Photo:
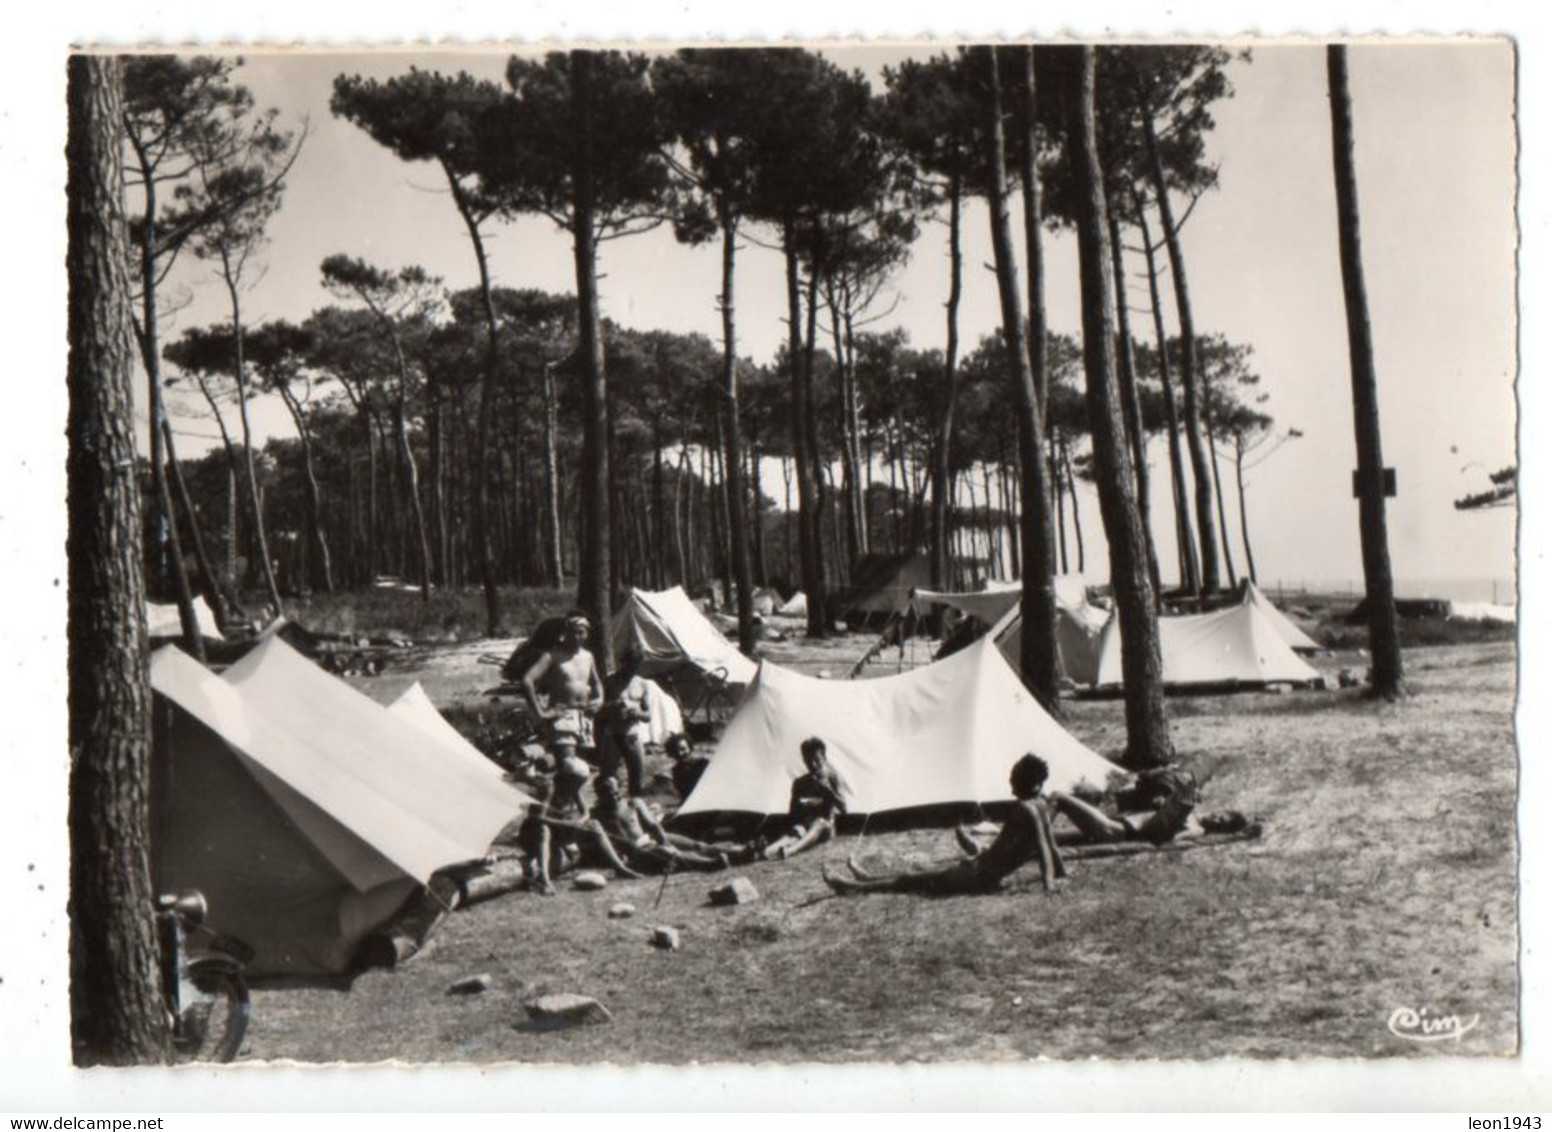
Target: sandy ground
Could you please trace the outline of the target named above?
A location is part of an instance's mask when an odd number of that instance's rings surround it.
[[[818,872],[854,853],[873,865],[924,863],[953,853],[948,832],[934,829],[846,838],[804,858],[740,869],[762,892],[758,903],[728,909],[707,906],[708,876],[614,883],[602,893],[514,894],[455,913],[429,948],[399,969],[308,983],[273,981],[258,986],[244,1059],[704,1063],[733,1061],[1014,1060],[1036,1057],[1397,1056],[1512,1054],[1517,1047],[1515,655],[1511,642],[1412,650],[1406,659],[1413,698],[1398,706],[1371,704],[1352,692],[1241,695],[1170,700],[1174,737],[1184,760],[1208,777],[1208,804],[1262,815],[1270,829],[1264,841],[1190,852],[1077,863],[1066,891],[1049,897],[1022,874],[1006,895],[939,899],[899,896],[833,899]],[[510,647],[492,642],[397,653],[382,676],[358,683],[383,700],[419,678],[439,705],[480,703],[499,675],[477,659]],[[596,995],[613,1013],[612,1024],[544,1034],[524,1028],[523,1002],[559,990]],[[816,645],[773,645],[772,659],[840,678],[872,641],[858,635]],[[1124,736],[1120,703],[1068,703],[1065,723],[1099,752],[1116,754]],[[1421,1042],[1397,1036],[1389,1023],[1404,1009],[1471,1023],[1457,1041]],[[679,928],[684,949],[659,952],[647,940],[655,924]],[[492,982],[483,995],[449,995],[455,980],[483,972]],[[609,920],[606,909],[623,900],[637,906],[634,919]],[[1329,672],[1358,659],[1340,655],[1319,662]],[[894,651],[868,673],[894,671]]]

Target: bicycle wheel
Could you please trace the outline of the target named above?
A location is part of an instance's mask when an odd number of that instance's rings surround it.
[[[196,962],[190,966],[185,986],[187,1000],[184,1004],[176,1045],[177,1060],[230,1062],[236,1057],[245,1035],[250,1009],[248,990],[240,976],[222,966],[201,966]]]

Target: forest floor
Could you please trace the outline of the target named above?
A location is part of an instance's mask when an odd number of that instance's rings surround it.
[[[855,853],[871,866],[921,864],[953,855],[947,829],[848,836],[805,857],[737,869],[759,888],[758,902],[711,908],[707,891],[726,876],[614,882],[604,891],[508,895],[454,913],[427,949],[400,967],[333,980],[261,980],[242,1060],[464,1062],[703,1063],[1346,1056],[1512,1055],[1518,1047],[1515,654],[1513,638],[1408,650],[1409,700],[1393,706],[1366,701],[1353,691],[1171,698],[1168,713],[1182,759],[1208,777],[1206,805],[1238,809],[1266,820],[1263,840],[1194,851],[1075,862],[1067,888],[1048,896],[1028,869],[1002,895],[933,899],[911,896],[832,897],[819,872]],[[382,700],[418,678],[440,706],[500,713],[502,705],[483,696],[499,675],[477,657],[504,652],[510,641],[404,649],[381,676],[360,683]],[[525,1027],[524,1002],[551,991],[594,995],[614,1016],[610,1024],[541,1033]],[[841,677],[873,639],[854,635],[814,645],[791,641],[769,647],[773,659]],[[1096,750],[1115,756],[1125,735],[1120,701],[1066,702],[1066,726]],[[1405,1009],[1431,1020],[1456,1014],[1465,1030],[1457,1040],[1423,1042],[1396,1036],[1389,1023]],[[657,951],[648,938],[659,924],[681,932],[682,950]],[[453,982],[479,973],[491,977],[484,994],[449,994]],[[919,656],[889,653],[868,672],[880,676]],[[1362,661],[1350,651],[1317,661],[1327,673]],[[608,919],[607,909],[623,900],[639,910],[632,919]]]

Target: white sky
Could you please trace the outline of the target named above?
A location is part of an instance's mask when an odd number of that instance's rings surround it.
[[[1351,65],[1365,257],[1380,379],[1386,459],[1399,470],[1400,494],[1393,511],[1392,546],[1398,576],[1415,589],[1441,578],[1509,578],[1513,572],[1513,511],[1455,513],[1450,502],[1514,459],[1515,294],[1514,57],[1507,40],[1353,47]],[[1251,344],[1278,427],[1304,432],[1252,476],[1250,523],[1263,580],[1344,581],[1360,577],[1356,514],[1348,477],[1354,462],[1344,315],[1339,276],[1323,50],[1315,45],[1256,46],[1253,64],[1232,67],[1236,96],[1220,104],[1210,152],[1221,168],[1221,188],[1198,206],[1182,234],[1198,328]],[[346,70],[387,77],[415,65],[501,78],[507,54],[501,51],[455,54],[249,55],[238,77],[294,125],[307,117],[312,132],[271,230],[266,273],[245,302],[249,318],[301,317],[330,300],[318,284],[319,260],[340,251],[390,265],[421,263],[455,287],[474,285],[475,269],[465,233],[431,165],[407,165],[327,110],[332,79]],[[718,334],[716,249],[685,249],[661,230],[605,245],[602,262],[604,313],[628,326]],[[945,227],[930,224],[895,282],[900,305],[882,325],[903,326],[918,346],[941,346],[947,285]],[[502,227],[493,240],[493,274],[502,285],[573,290],[569,237],[535,217]],[[741,351],[767,361],[784,335],[780,256],[750,244],[741,256],[738,281]],[[997,301],[984,208],[966,213],[966,281],[961,340],[969,346],[997,325]],[[1051,239],[1048,285],[1053,329],[1078,334],[1076,251],[1070,238]],[[224,298],[205,265],[189,259],[173,279],[192,299],[168,330],[223,318]],[[1173,562],[1163,439],[1153,444],[1160,560]],[[911,48],[852,48],[830,51],[838,63],[875,75]],[[1144,281],[1134,277],[1135,331],[1151,337]],[[1085,534],[1099,541],[1098,504],[1086,491]],[[291,428],[277,405],[258,418],[282,434]],[[179,428],[212,434],[211,422],[192,420]],[[1233,493],[1227,502],[1238,540]]]

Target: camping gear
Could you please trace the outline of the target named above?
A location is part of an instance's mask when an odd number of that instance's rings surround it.
[[[755,590],[752,596],[752,607],[755,614],[764,617],[768,617],[776,613],[779,608],[783,603],[783,599],[778,591],[770,587],[762,587]]]
[[[1070,789],[1082,783],[1102,789],[1117,768],[1070,735],[1042,709],[988,637],[954,656],[896,676],[856,681],[821,681],[765,662],[714,751],[708,767],[678,815],[723,812],[769,815],[787,812],[792,781],[804,771],[799,745],[813,735],[825,740],[829,762],[840,775],[850,813],[863,814],[956,803],[982,804],[1011,801],[1008,773],[1016,759],[1032,750],[1050,764],[1052,789]]]
[[[362,937],[396,911],[443,866],[483,857],[498,831],[523,813],[528,797],[443,744],[302,657],[273,635],[219,677],[172,646],[152,655],[150,684],[170,710],[158,712],[152,805],[154,874],[161,891],[198,886],[221,911],[222,925],[254,948],[253,972],[337,973],[350,968]]]

